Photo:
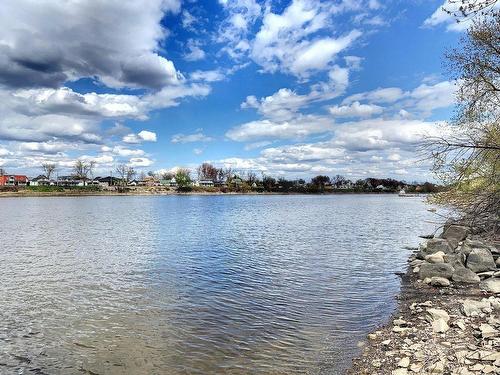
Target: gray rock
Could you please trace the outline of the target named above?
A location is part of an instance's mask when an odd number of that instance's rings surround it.
[[[452,267],[457,268],[465,267],[466,259],[466,255],[461,253],[456,253],[458,254],[446,254],[444,255],[444,259],[445,263],[449,263]]]
[[[420,247],[420,250],[417,254],[417,258],[421,259],[425,259],[426,256],[431,255],[440,251],[446,254],[453,252],[453,249],[447,240],[438,238],[434,238],[427,241],[426,245]]]
[[[454,273],[453,271],[452,279],[454,282],[472,284],[476,284],[480,282],[480,277],[475,273],[469,269],[462,266],[463,267],[456,267]]]
[[[497,294],[500,294],[500,278],[492,278],[485,280],[480,284],[480,288],[489,292]]]
[[[481,241],[476,240],[466,239],[460,248],[460,252],[469,255],[470,253],[473,249],[482,248],[488,248],[488,246]]]
[[[484,311],[483,310],[491,308],[490,300],[486,299],[482,299],[481,301],[477,301],[468,299],[463,301],[462,300],[462,305],[461,309],[464,315],[468,317],[472,316],[476,316],[482,313]]]
[[[470,228],[469,228],[465,226],[455,225],[449,225],[451,226],[446,227],[442,235],[441,234],[441,238],[447,239],[453,248],[457,247],[459,242],[464,240],[470,233]]]
[[[426,249],[429,255],[437,252],[440,251],[444,252],[445,254],[450,253],[454,250],[453,249],[449,242],[445,239],[435,238],[427,241],[427,245]]]
[[[419,275],[419,279],[422,279],[436,277],[442,277],[447,279],[451,279],[454,269],[452,266],[446,263],[425,263],[420,266]]]
[[[425,319],[429,322],[431,323],[436,320],[441,319],[447,322],[450,320],[449,314],[444,310],[440,309],[430,308],[426,310]]]
[[[491,253],[488,248],[473,248],[467,258],[466,267],[475,272],[480,272],[497,269],[496,268],[495,262]]]
[[[498,258],[497,258],[495,263],[498,268],[500,268],[500,257]]]
[[[429,262],[430,263],[443,263],[445,262],[444,257],[445,253],[441,251],[437,251],[439,252],[429,255],[425,256],[425,261]]]
[[[445,287],[450,286],[450,282],[448,279],[441,277],[432,277],[430,280],[429,284],[433,286],[441,287]]]

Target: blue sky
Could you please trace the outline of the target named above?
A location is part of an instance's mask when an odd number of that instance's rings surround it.
[[[183,166],[192,168],[205,161],[224,167],[293,178],[340,174],[352,178],[369,177],[394,177],[411,181],[430,179],[428,163],[418,161],[414,146],[424,134],[437,134],[441,123],[449,118],[453,109],[455,85],[443,71],[443,52],[455,45],[467,24],[457,24],[441,9],[444,1],[320,0],[265,1],[249,0],[152,0],[145,2],[109,0],[96,2],[44,0],[35,4],[27,0],[5,0],[0,5],[0,13],[5,21],[0,34],[0,166],[10,173],[39,174],[42,162],[55,162],[61,174],[68,172],[76,159],[95,160],[97,175],[109,174],[119,164],[125,163],[141,171],[161,171]]]

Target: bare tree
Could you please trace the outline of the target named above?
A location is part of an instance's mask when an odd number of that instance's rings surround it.
[[[483,16],[494,10],[494,6],[495,6],[498,0],[448,0],[449,5],[443,7],[443,10],[449,14],[453,15],[456,18],[457,22],[463,22],[463,21],[479,15]]]
[[[214,181],[217,179],[218,171],[212,164],[208,163],[202,163],[197,169],[198,180],[199,179],[205,179]]]
[[[256,173],[252,171],[248,171],[247,174],[246,179],[248,183],[249,184],[251,185],[258,182],[258,178]]]
[[[133,167],[125,165],[126,164],[121,164],[116,167],[116,171],[118,175],[119,175],[123,185],[127,185],[133,178],[136,174],[136,173]]]
[[[339,188],[344,184],[348,181],[347,180],[344,176],[337,174],[331,179],[331,183],[337,188]]]
[[[169,171],[165,172],[161,174],[161,178],[165,180],[169,180],[173,178],[174,176],[175,178],[175,174],[173,172]]]
[[[85,186],[86,186],[86,182],[92,174],[95,166],[95,162],[93,161],[86,162],[81,160],[77,160],[74,165],[73,168],[73,175],[78,179],[82,180],[84,185]]]
[[[50,181],[52,175],[55,171],[56,169],[56,164],[52,163],[43,163],[41,167],[45,176],[46,176],[49,181]]]
[[[456,115],[448,125],[443,128],[440,136],[429,137],[424,144],[424,149],[431,152],[434,162],[433,169],[440,178],[451,187],[449,191],[439,195],[438,199],[445,203],[450,203],[458,209],[469,224],[494,234],[499,231],[500,183],[500,12],[491,10],[488,15],[474,19],[470,28],[461,42],[461,46],[446,55],[452,77],[458,81],[457,106]]]

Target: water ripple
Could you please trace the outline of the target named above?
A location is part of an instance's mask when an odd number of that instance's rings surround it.
[[[403,270],[408,253],[402,246],[418,244],[417,234],[430,232],[432,226],[424,222],[431,217],[420,199],[402,199],[392,196],[336,196],[116,197],[1,199],[2,211],[17,214],[0,217],[0,286],[0,373],[77,374],[338,374],[346,367],[357,350],[357,342],[370,330],[384,321],[394,309],[399,282],[394,272]]]

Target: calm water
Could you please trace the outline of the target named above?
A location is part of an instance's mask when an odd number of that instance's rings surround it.
[[[393,273],[404,269],[409,252],[401,247],[418,243],[417,235],[430,232],[434,226],[423,221],[434,218],[420,198],[400,198],[396,196],[347,195],[343,196],[212,196],[47,198],[8,198],[0,200],[0,374],[340,374],[357,352],[357,343],[369,331],[386,320],[395,307],[394,295],[398,293],[399,279]]]

